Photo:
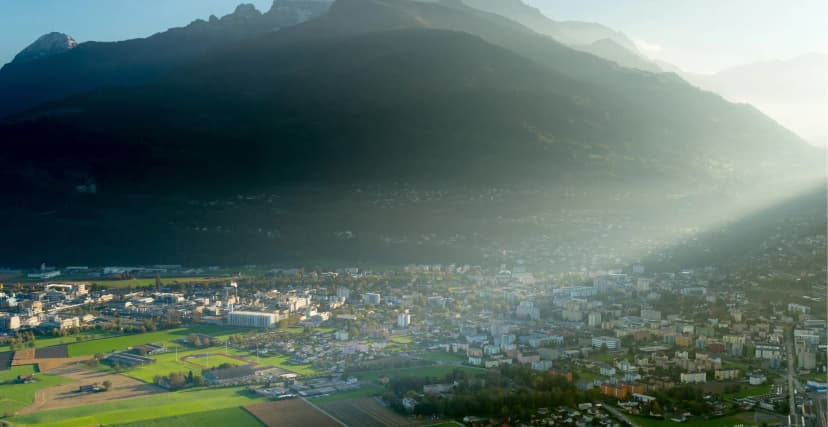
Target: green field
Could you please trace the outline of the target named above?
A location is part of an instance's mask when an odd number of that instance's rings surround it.
[[[661,420],[643,417],[629,416],[627,417],[642,427],[661,427],[665,426],[686,427],[732,427],[738,425],[753,423],[753,413],[744,413],[740,414],[707,420],[695,419],[690,419],[686,422],[682,423],[678,423],[667,420]],[[757,424],[759,424],[763,421],[758,421]]]
[[[621,356],[621,354],[611,353],[602,353],[596,352],[591,354],[590,354],[589,358],[596,361],[607,363],[613,362],[616,358]]]
[[[71,380],[61,377],[45,374],[40,374],[36,375],[36,382],[29,384],[8,384],[0,385],[0,416],[10,415],[15,413],[21,409],[31,405],[34,400],[34,395],[38,390],[53,386],[71,382]]]
[[[388,342],[392,343],[401,344],[408,344],[412,343],[412,339],[410,337],[404,336],[393,336],[388,339]]]
[[[73,344],[78,342],[74,336],[68,336],[66,337],[36,337],[35,344],[35,348],[40,348],[65,344]],[[99,339],[114,336],[110,333],[101,331],[83,331],[80,335],[87,339]],[[0,352],[10,351],[10,347],[7,345],[2,345],[0,348]]]
[[[457,369],[475,374],[480,373],[485,373],[485,370],[481,368],[475,368],[463,366],[442,366],[431,366],[411,368],[403,368],[391,369],[361,373],[357,372],[352,375],[364,382],[374,382],[382,376],[397,377],[430,377],[441,378]]]
[[[165,376],[172,372],[187,372],[191,370],[195,373],[201,373],[201,368],[208,367],[214,367],[226,362],[236,365],[242,365],[246,363],[224,356],[226,354],[232,356],[241,357],[253,362],[258,366],[275,366],[301,375],[310,376],[316,375],[318,371],[309,365],[291,365],[287,363],[288,356],[270,356],[257,358],[255,353],[251,354],[245,351],[230,348],[226,350],[224,346],[217,346],[212,348],[179,350],[176,357],[175,350],[167,353],[151,356],[157,362],[129,370],[123,374],[150,383],[156,375]],[[192,358],[185,361],[180,360],[185,356],[210,353],[209,366],[206,359]]]
[[[117,427],[198,427],[215,425],[216,426],[253,427],[260,427],[265,426],[257,418],[242,408],[237,407],[204,412],[140,421],[123,424],[117,424]]]
[[[189,328],[182,328],[131,335],[126,335],[81,342],[70,344],[68,348],[70,357],[93,355],[97,353],[102,353],[106,354],[118,350],[124,350],[139,345],[151,343],[169,345],[169,343],[178,338],[183,338],[192,333],[198,333],[210,335],[219,338],[230,335],[234,333],[244,332],[247,330],[237,328],[209,325],[201,325]]]
[[[724,396],[725,398],[730,399],[743,398],[745,397],[769,394],[772,388],[772,384],[764,384],[766,385],[754,386],[748,387],[736,393],[726,394]]]
[[[135,278],[137,279],[117,280],[101,280],[81,281],[77,283],[83,283],[96,284],[100,286],[108,288],[121,289],[131,287],[135,288],[140,287],[155,286],[156,282],[156,278]],[[170,277],[160,278],[162,285],[167,285],[177,283],[207,283],[219,281],[226,281],[231,279],[225,278],[190,276],[192,277]]]
[[[309,376],[317,375],[320,372],[310,365],[293,365],[287,363],[290,357],[286,356],[273,355],[265,357],[256,357],[255,353],[251,355],[244,352],[234,352],[231,350],[230,354],[235,354],[239,356],[244,357],[257,362],[259,366],[267,366],[267,365],[281,368],[295,373],[300,375]]]
[[[39,412],[11,418],[9,422],[31,426],[50,426],[85,427],[95,425],[109,425],[168,418],[213,411],[220,409],[235,408],[263,401],[264,399],[247,392],[241,387],[234,388],[206,389],[165,393],[152,396],[78,407]]]
[[[30,375],[36,373],[35,365],[24,365],[22,366],[14,366],[7,370],[0,371],[0,382],[10,381],[16,379],[20,375]]]
[[[209,368],[216,367],[223,364],[229,364],[235,366],[245,365],[249,363],[240,361],[236,359],[219,354],[210,354],[209,357],[190,358],[186,361],[189,363],[195,364],[203,368]]]
[[[319,404],[329,402],[352,399],[376,396],[377,395],[381,395],[385,389],[380,384],[367,382],[361,384],[360,388],[357,390],[333,394],[316,398],[313,398],[313,404]]]
[[[463,353],[436,352],[426,352],[428,353],[417,354],[416,357],[421,359],[438,362],[464,362],[468,360],[467,356]]]

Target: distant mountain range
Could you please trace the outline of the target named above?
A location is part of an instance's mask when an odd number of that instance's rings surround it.
[[[288,189],[381,186],[396,182],[441,187],[590,188],[607,192],[636,190],[660,200],[666,187],[690,192],[713,188],[733,194],[748,188],[770,190],[772,184],[823,175],[823,153],[750,106],[733,104],[714,94],[697,89],[673,74],[632,69],[573,47],[507,17],[454,0],[419,2],[407,0],[338,0],[333,3],[277,0],[267,14],[242,5],[233,14],[140,39],[114,43],[83,43],[59,53],[5,66],[0,73],[0,98],[10,115],[0,126],[1,191],[12,201],[0,220],[15,225],[14,236],[56,239],[55,235],[94,236],[89,253],[105,253],[127,234],[142,254],[191,252],[193,242],[164,243],[156,238],[203,217],[184,202],[145,216],[123,207],[124,200],[219,198],[277,188]],[[625,47],[598,26],[591,38],[567,24],[569,39],[613,49]],[[293,206],[304,213],[329,208],[320,198]],[[344,204],[342,218],[366,216],[365,206]],[[451,224],[461,224],[448,206],[438,208]],[[221,236],[210,247],[230,244]]]
[[[828,55],[819,53],[810,53],[787,60],[765,61],[733,67],[711,75],[701,75],[683,74],[687,79],[703,88],[714,91],[733,101],[750,103],[812,143],[824,146],[828,145],[828,125],[825,118],[828,113]]]

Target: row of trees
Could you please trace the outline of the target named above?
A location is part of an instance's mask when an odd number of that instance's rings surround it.
[[[596,391],[581,392],[564,378],[522,367],[504,367],[499,371],[490,371],[477,374],[472,374],[467,371],[457,370],[440,378],[400,377],[391,380],[383,397],[398,411],[403,411],[402,399],[406,397],[414,398],[418,402],[413,413],[424,416],[440,415],[455,418],[471,415],[517,419],[526,419],[535,413],[539,408],[561,406],[574,407],[578,402],[594,401],[599,398]],[[438,383],[453,384],[452,393],[446,396],[421,394],[424,385]]]

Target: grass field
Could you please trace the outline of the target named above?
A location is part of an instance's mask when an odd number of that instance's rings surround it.
[[[36,337],[35,344],[35,348],[40,348],[65,344],[73,344],[78,342],[74,336],[68,336],[66,337]],[[87,339],[99,339],[113,336],[113,334],[100,331],[83,331],[80,335]],[[7,345],[2,345],[0,348],[0,352],[10,351],[10,347]]]
[[[275,355],[264,357],[256,358],[255,354],[251,355],[243,352],[239,352],[238,356],[249,358],[250,360],[257,361],[259,366],[264,366],[268,365],[281,368],[295,373],[300,375],[311,376],[318,374],[320,372],[309,365],[293,365],[287,363],[290,358],[287,356],[281,356]],[[234,354],[232,350],[230,354]]]
[[[602,353],[596,352],[591,354],[590,354],[589,358],[596,361],[607,363],[613,362],[616,358],[620,356],[620,354],[610,353]]]
[[[473,374],[486,372],[479,368],[474,368],[462,366],[428,366],[424,367],[391,369],[361,373],[354,373],[353,375],[363,382],[373,382],[382,376],[397,377],[431,377],[442,378],[447,374],[452,372],[456,369],[469,372]]]
[[[45,388],[70,382],[71,380],[57,376],[45,374],[38,374],[36,377],[36,382],[29,384],[8,384],[0,385],[0,416],[14,413],[32,404],[34,400],[34,396],[37,391]]]
[[[9,381],[15,379],[20,375],[30,375],[36,372],[35,365],[24,365],[22,366],[13,366],[9,369],[0,371],[0,382]]]
[[[753,423],[753,413],[743,413],[732,416],[717,418],[709,420],[691,419],[684,423],[677,423],[667,420],[660,420],[642,417],[629,416],[627,417],[642,427],[660,427],[664,426],[689,427],[730,427]]]
[[[108,425],[129,423],[182,416],[230,408],[236,408],[265,400],[247,392],[242,387],[232,388],[206,389],[165,393],[148,397],[48,411],[44,411],[11,418],[9,421],[15,424],[24,424],[31,427],[45,426],[84,427],[94,425]]]
[[[388,342],[392,343],[401,344],[408,344],[412,343],[412,339],[410,337],[402,336],[393,336],[388,339]]]
[[[93,355],[97,353],[109,353],[115,350],[123,350],[135,346],[150,343],[155,343],[166,344],[176,339],[185,337],[189,334],[194,333],[199,333],[218,337],[246,331],[247,330],[229,327],[209,325],[200,325],[189,328],[182,328],[131,335],[118,336],[82,342],[73,343],[68,346],[70,357]]]
[[[772,384],[764,384],[766,385],[748,387],[736,393],[726,394],[724,396],[725,398],[730,399],[743,398],[745,397],[769,394],[772,388]]]
[[[165,376],[172,372],[187,372],[191,370],[196,374],[201,372],[201,368],[217,366],[224,362],[242,366],[244,362],[224,356],[226,350],[224,346],[217,346],[212,348],[179,350],[177,354],[173,351],[167,353],[151,356],[157,362],[129,370],[123,374],[150,383],[156,375]],[[302,375],[309,376],[316,375],[318,371],[308,365],[291,365],[287,363],[288,356],[270,356],[258,358],[253,354],[235,349],[229,347],[226,354],[232,356],[245,358],[259,366],[275,366]],[[190,358],[186,361],[180,360],[186,356],[210,353],[209,366],[206,358]]]
[[[425,353],[419,354],[415,357],[422,359],[438,362],[463,362],[468,360],[467,356],[462,353],[436,352],[429,352]]]
[[[370,397],[383,394],[384,387],[375,383],[366,383],[361,384],[360,388],[357,390],[339,393],[312,399],[313,404],[319,404],[359,398]]]
[[[116,427],[198,427],[214,425],[219,426],[250,427],[260,427],[265,426],[257,418],[244,409],[237,407],[190,414],[134,422],[123,424],[117,424]]]
[[[246,365],[248,363],[229,357],[219,354],[213,354],[208,357],[192,357],[185,361],[197,365],[203,368],[208,368],[215,367],[219,366],[223,364],[229,364],[235,366]]]

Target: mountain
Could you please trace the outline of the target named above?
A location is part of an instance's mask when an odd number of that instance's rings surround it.
[[[40,37],[34,42],[28,46],[15,56],[12,63],[20,63],[39,59],[66,52],[76,47],[77,43],[72,37],[62,33],[55,32],[51,32]]]
[[[733,67],[711,75],[687,75],[688,80],[706,89],[716,92],[733,101],[750,103],[759,109],[808,140],[821,145],[828,137],[828,128],[825,124],[825,113],[828,109],[828,55],[817,53],[810,53],[787,60],[765,61]]]
[[[557,210],[574,197],[606,201],[625,207],[670,204],[671,193],[717,192],[738,198],[747,188],[771,195],[776,183],[822,174],[822,153],[749,106],[733,104],[712,93],[701,91],[675,76],[629,69],[567,46],[501,16],[471,8],[458,1],[425,3],[402,0],[337,0],[326,13],[304,23],[219,45],[155,78],[133,86],[102,89],[43,104],[6,120],[0,127],[2,138],[0,185],[7,201],[0,213],[6,239],[59,242],[47,246],[73,248],[72,242],[83,241],[83,251],[42,248],[36,255],[0,247],[0,257],[11,260],[51,257],[77,261],[83,256],[133,262],[140,259],[193,261],[220,255],[223,263],[333,256],[337,254],[376,260],[398,254],[397,262],[414,253],[427,259],[499,252],[502,242],[538,234],[528,225],[537,220],[534,190],[550,191],[542,208]],[[434,205],[404,204],[406,189],[385,197],[389,188],[457,188],[458,198]],[[502,203],[490,189],[507,188],[528,196]],[[700,197],[693,213],[715,205]],[[394,252],[389,242],[399,242],[407,251]],[[262,200],[265,206],[247,207],[251,200]],[[384,203],[399,203],[389,215]],[[632,215],[649,218],[649,208]]]
[[[621,66],[655,72],[662,71],[659,67],[641,55],[634,43],[625,34],[596,23],[573,21],[555,21],[547,17],[539,10],[526,4],[521,0],[461,0],[466,4],[477,9],[501,15],[519,23],[541,34],[547,35],[564,44],[617,63]]]
[[[597,182],[609,178],[630,182],[658,177],[679,180],[753,182],[793,169],[804,173],[815,169],[812,152],[797,137],[749,107],[730,104],[714,95],[698,91],[678,78],[629,70],[567,47],[504,18],[464,6],[457,1],[438,4],[395,0],[338,0],[325,15],[305,23],[214,49],[162,78],[138,87],[106,90],[49,104],[17,118],[5,128],[10,163],[45,166],[48,175],[74,173],[104,185],[108,179],[123,184],[194,188],[205,179],[231,186],[315,179],[349,181],[400,179],[520,181],[578,175],[579,179]],[[142,160],[139,172],[112,161],[125,151]],[[244,174],[224,167],[217,157],[243,165]],[[48,159],[39,158],[44,151],[62,154]]]
[[[662,68],[640,55],[621,46],[611,39],[602,39],[586,45],[572,45],[577,49],[611,61],[621,66],[655,73],[662,72]]]
[[[77,44],[69,37],[59,33],[51,33],[43,36],[16,56],[14,60],[0,69],[0,117],[25,110],[41,103],[103,87],[135,84],[151,80],[178,66],[182,65],[215,47],[257,34],[276,30],[305,21],[326,11],[331,2],[316,0],[275,0],[271,9],[263,14],[250,5],[239,5],[234,12],[221,18],[212,16],[207,20],[197,20],[185,27],[176,28],[144,38],[117,42],[88,42]]]

